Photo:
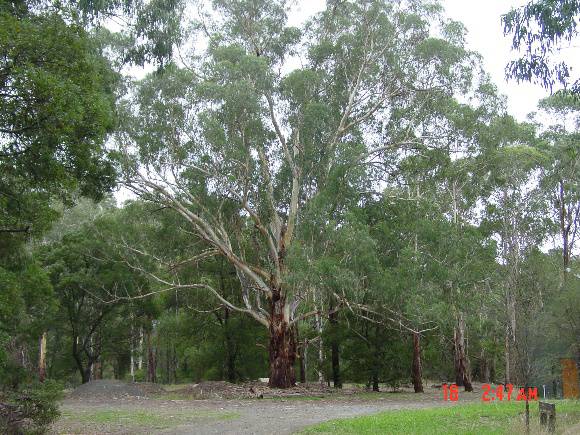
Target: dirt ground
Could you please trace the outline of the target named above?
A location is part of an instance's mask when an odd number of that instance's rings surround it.
[[[398,392],[371,393],[352,387],[342,392],[316,386],[299,387],[281,394],[259,384],[242,386],[214,385],[207,383],[198,389],[200,384],[180,387],[167,391],[152,386],[125,384],[113,381],[99,381],[109,383],[84,386],[68,395],[61,405],[62,416],[53,427],[52,434],[263,434],[291,434],[307,426],[331,419],[369,414],[387,410],[410,409],[453,405],[443,401],[441,389],[427,385],[425,394],[414,394],[408,389]],[[231,390],[237,390],[243,398],[219,399],[194,399],[199,389],[207,394],[236,396]],[[459,403],[480,401],[481,393],[477,387],[475,393],[460,393]]]

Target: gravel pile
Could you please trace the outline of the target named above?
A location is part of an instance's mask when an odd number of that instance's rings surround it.
[[[74,399],[108,399],[141,398],[146,397],[152,392],[149,384],[142,385],[135,383],[129,383],[118,380],[94,380],[80,386],[70,393],[69,398]]]
[[[200,383],[191,385],[173,392],[174,393],[192,399],[215,399],[219,400],[228,399],[274,398],[278,398],[302,396],[315,396],[324,397],[336,393],[335,389],[315,383],[307,384],[301,384],[295,387],[287,389],[272,389],[267,384],[260,382],[248,382],[241,384],[234,384],[223,381],[205,381]]]

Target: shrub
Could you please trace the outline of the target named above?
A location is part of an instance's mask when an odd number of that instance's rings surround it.
[[[0,432],[11,434],[41,434],[47,431],[51,423],[55,421],[60,415],[57,402],[62,395],[62,385],[55,381],[48,380],[44,383],[31,384],[18,391],[9,392],[5,394],[1,401],[0,416]]]

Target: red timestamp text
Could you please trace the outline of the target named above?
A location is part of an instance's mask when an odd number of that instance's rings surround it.
[[[485,402],[502,401],[523,401],[538,400],[538,387],[518,388],[511,384],[506,384],[505,386],[501,384],[494,388],[489,384],[482,384],[482,395],[481,400]],[[448,384],[442,384],[443,396],[443,400],[448,401],[458,401],[459,397],[459,390],[457,384],[446,385]]]
[[[514,401],[538,400],[538,391],[537,387],[521,388],[516,388],[515,390],[512,384],[503,385],[501,384],[494,388],[489,384],[483,384],[482,389],[483,391],[481,399],[486,402],[495,401],[501,401],[505,400],[507,401],[516,400]]]
[[[457,401],[458,399],[458,387],[456,384],[446,385],[448,384],[444,384],[442,385],[443,391],[443,400]]]

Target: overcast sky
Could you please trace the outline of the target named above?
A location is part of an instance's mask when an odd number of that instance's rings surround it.
[[[464,24],[468,32],[467,37],[468,47],[482,54],[486,71],[490,74],[502,94],[508,95],[508,104],[510,113],[523,122],[528,113],[535,110],[538,100],[548,95],[547,91],[537,85],[512,81],[506,82],[505,77],[505,65],[515,56],[510,47],[510,37],[503,37],[503,31],[500,20],[501,15],[507,12],[513,7],[517,7],[527,3],[527,0],[441,0],[447,16]],[[325,0],[297,0],[297,5],[290,17],[291,25],[298,25],[307,17],[323,9],[325,5]],[[575,71],[580,69],[580,49],[577,42],[562,50],[562,57]]]

